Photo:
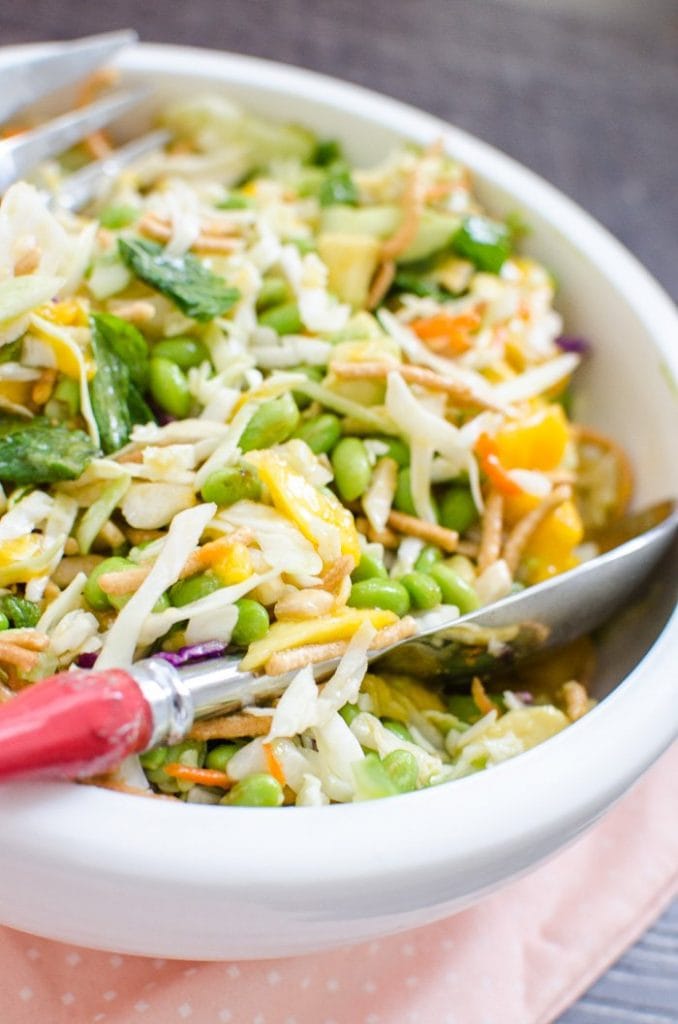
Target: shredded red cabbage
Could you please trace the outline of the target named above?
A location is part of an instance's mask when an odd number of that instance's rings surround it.
[[[174,651],[167,652],[163,651],[157,652],[154,656],[167,661],[175,667],[180,667],[189,663],[219,657],[225,652],[227,644],[217,639],[196,644],[186,646]]]
[[[94,652],[81,652],[75,660],[77,666],[84,669],[89,669],[93,667],[97,659],[98,654]]]
[[[562,351],[585,355],[589,353],[591,349],[591,343],[587,340],[579,337],[563,335],[555,339],[555,343]]]

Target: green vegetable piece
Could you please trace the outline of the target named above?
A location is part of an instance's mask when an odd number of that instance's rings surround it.
[[[139,210],[135,207],[131,205],[119,204],[121,205],[110,205],[101,210],[98,219],[102,227],[112,230],[117,230],[128,226],[136,221],[139,215]]]
[[[452,240],[452,246],[457,253],[474,263],[481,270],[497,274],[511,253],[511,234],[504,225],[478,215],[472,215],[465,218],[460,228],[456,231]]]
[[[171,604],[176,607],[182,607],[207,596],[223,586],[221,582],[213,573],[201,573],[177,582],[170,587],[169,596]]]
[[[278,807],[283,803],[284,797],[282,786],[273,776],[267,773],[256,773],[246,777],[235,784],[227,796],[221,800],[222,804],[237,806],[266,807]]]
[[[167,759],[168,748],[164,746],[160,746],[143,753],[139,756],[139,760],[143,769],[151,771],[157,771],[166,763]]]
[[[75,417],[78,413],[80,409],[80,391],[78,381],[62,375],[55,388],[51,397],[64,404],[70,417]]]
[[[458,694],[449,696],[447,701],[449,710],[457,719],[466,724],[473,724],[482,717],[481,713],[471,695]]]
[[[91,318],[91,344],[97,370],[89,386],[92,406],[104,452],[108,454],[121,448],[128,440],[134,423],[153,420],[152,414],[141,397],[140,389],[145,388],[148,377],[148,348],[142,335],[130,324],[110,314],[94,314]]]
[[[155,402],[163,409],[177,418],[185,418],[191,409],[192,401],[187,379],[181,368],[175,363],[166,358],[154,357],[150,363],[150,392]]]
[[[324,368],[313,366],[302,365],[292,368],[291,372],[304,374],[309,380],[318,383],[322,381],[325,375]],[[299,411],[307,408],[311,403],[311,398],[297,389],[292,391],[292,395]]]
[[[327,453],[332,450],[341,437],[341,424],[339,419],[335,414],[326,413],[300,424],[294,435],[305,442],[315,454]]]
[[[450,293],[435,282],[431,280],[413,273],[404,270],[397,273],[391,287],[397,291],[401,291],[421,297],[429,297],[434,299],[438,302],[443,302],[449,299]]]
[[[257,296],[256,305],[257,312],[261,312],[275,306],[280,306],[286,302],[290,293],[286,281],[279,277],[268,277],[263,280],[261,287]]]
[[[356,206],[359,200],[359,195],[348,168],[345,164],[339,162],[329,167],[327,176],[320,189],[318,198],[321,206],[329,206],[335,204],[340,204]]]
[[[21,484],[38,484],[75,479],[79,477],[99,451],[84,432],[38,418],[29,421],[0,418],[0,481]]]
[[[204,266],[200,260],[188,253],[179,257],[168,256],[161,245],[147,240],[120,238],[118,242],[119,252],[124,262],[140,279],[172,300],[185,315],[201,322],[207,322],[227,312],[240,297],[237,289],[228,286],[223,279]]]
[[[427,610],[437,607],[442,601],[442,592],[440,586],[431,576],[414,570],[400,578],[399,582],[404,586],[408,593],[413,607],[422,610]]]
[[[232,634],[231,640],[234,645],[241,647],[247,647],[252,643],[264,637],[268,631],[270,623],[268,612],[264,606],[252,599],[243,598],[235,602],[238,612],[238,618]]]
[[[23,338],[21,337],[14,341],[0,346],[0,365],[9,362],[21,362],[23,343]],[[15,278],[9,280],[17,280]]]
[[[410,792],[417,789],[418,775],[418,765],[415,757],[409,750],[396,749],[385,756],[382,763],[386,772],[400,793]]]
[[[480,606],[480,601],[476,592],[454,569],[442,562],[437,562],[430,568],[430,575],[438,584],[442,593],[443,601],[447,604],[456,605],[462,615],[475,610]]]
[[[397,510],[407,514],[416,516],[416,510],[412,499],[410,477],[410,466],[399,469],[397,480],[396,491],[394,497],[394,505]]]
[[[134,563],[124,557],[114,556],[101,562],[91,571],[83,590],[83,596],[92,609],[96,611],[104,611],[113,606],[108,596],[100,587],[98,581],[102,575],[130,568]]]
[[[253,450],[267,448],[285,441],[297,428],[299,420],[299,411],[291,395],[285,394],[278,398],[264,402],[253,415],[243,433],[240,440],[240,448],[243,453]]]
[[[331,455],[331,459],[334,475],[334,481],[340,496],[344,501],[349,502],[356,500],[366,491],[370,483],[372,471],[367,450],[364,444],[359,438],[351,437],[345,437],[337,443]]]
[[[18,596],[6,595],[0,598],[0,612],[4,618],[8,620],[13,628],[32,628],[36,626],[40,618],[41,614],[39,605],[32,601]]]
[[[165,758],[160,768],[156,770],[146,769],[146,773],[150,781],[163,792],[175,794],[188,792],[193,787],[194,783],[176,779],[166,774],[163,768],[164,764],[177,763],[194,768],[203,766],[206,754],[206,746],[205,741],[185,740],[177,744],[165,748]]]
[[[263,326],[270,327],[280,335],[296,334],[300,332],[303,326],[300,315],[299,308],[296,302],[285,302],[273,306],[262,313],[259,317],[259,323]]]
[[[10,623],[8,617],[4,613],[0,612],[0,631],[6,630],[10,627]]]
[[[184,371],[200,365],[204,362],[209,360],[209,355],[205,346],[201,341],[187,336],[176,336],[166,338],[156,343],[153,348],[153,357],[167,359],[179,366]]]
[[[391,611],[400,617],[406,615],[410,607],[410,600],[408,592],[402,584],[394,580],[377,578],[376,577],[353,584],[348,601],[349,606],[357,608],[379,608]]]
[[[205,763],[205,767],[216,770],[226,772],[228,764],[231,759],[238,750],[242,748],[243,744],[242,742],[221,743],[208,752]]]
[[[432,566],[437,562],[441,561],[443,557],[441,550],[435,546],[427,545],[422,550],[415,563],[415,571],[422,573],[429,573]]]
[[[326,167],[342,159],[342,151],[340,143],[336,140],[332,139],[318,141],[315,151],[312,157],[312,163],[320,167]]]
[[[397,795],[400,791],[398,787],[387,771],[378,755],[374,752],[368,752],[363,759],[355,763],[352,768],[356,783],[356,793],[359,799],[368,800]]]
[[[406,725],[402,722],[395,719],[385,718],[381,721],[385,728],[386,728],[400,738],[410,742],[414,742],[412,735]]]
[[[469,488],[464,485],[451,485],[444,493],[440,506],[440,523],[446,528],[457,531],[461,534],[470,528],[478,519],[478,512]]]
[[[339,713],[346,723],[346,724],[350,726],[352,722],[360,712],[358,704],[348,703],[339,709]]]
[[[243,195],[233,193],[216,203],[216,208],[224,210],[239,210],[251,208],[253,204],[251,199]]]
[[[227,507],[241,500],[257,501],[261,496],[262,490],[260,481],[255,468],[242,461],[236,466],[231,466],[216,470],[209,475],[203,485],[200,492],[204,501],[213,502],[222,507]]]
[[[385,445],[388,449],[385,456],[393,459],[401,469],[409,466],[410,462],[410,452],[409,447],[405,442],[398,438],[385,436],[378,436],[370,440],[376,440]]]
[[[362,553],[359,563],[351,575],[351,582],[358,583],[373,578],[388,579],[388,574],[382,561],[366,553]]]

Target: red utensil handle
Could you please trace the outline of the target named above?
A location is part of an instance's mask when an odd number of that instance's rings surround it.
[[[74,671],[47,678],[23,691],[0,708],[0,778],[37,776],[67,778],[84,778],[109,771],[128,755],[146,749],[153,733],[153,717],[151,708],[139,685],[127,672],[115,668],[104,671]]]

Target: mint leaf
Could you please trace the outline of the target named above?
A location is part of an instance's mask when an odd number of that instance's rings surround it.
[[[178,257],[168,256],[159,244],[147,240],[135,239],[118,239],[119,255],[136,276],[172,300],[185,315],[200,322],[207,322],[229,310],[239,298],[238,290],[228,286],[223,279],[204,266],[195,256],[188,254]]]
[[[60,424],[53,424],[41,417],[28,422],[10,419],[0,419],[0,480],[21,484],[39,484],[79,478],[93,457],[100,453],[87,434],[79,430],[73,430]]]
[[[148,376],[148,348],[142,335],[130,324],[110,314],[94,314],[90,319],[92,333],[91,342],[96,368],[96,372],[89,386],[93,412],[99,431],[102,448],[106,454],[116,451],[127,442],[134,424],[153,420],[152,412],[143,400],[140,389],[145,386]]]

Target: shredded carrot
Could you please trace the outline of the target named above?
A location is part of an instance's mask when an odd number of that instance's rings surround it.
[[[523,493],[520,487],[501,464],[498,453],[497,446],[494,440],[486,434],[481,434],[475,444],[474,449],[479,459],[481,468],[495,489],[505,496],[515,496]]]
[[[456,316],[446,313],[439,313],[429,317],[417,319],[411,322],[409,326],[420,339],[429,347],[438,351],[442,351],[449,355],[458,355],[468,350],[472,343],[469,335],[480,326],[481,319],[478,313],[473,310]]]
[[[163,766],[163,770],[167,775],[180,781],[189,782],[198,785],[217,787],[227,789],[232,786],[233,782],[226,773],[215,769],[201,768],[189,766],[176,762],[172,762]]]
[[[492,711],[499,711],[498,706],[490,699],[480,678],[476,676],[473,678],[471,686],[471,696],[482,715],[485,715]]]
[[[270,743],[263,743],[262,747],[264,754],[268,771],[282,786],[286,786],[286,777],[281,764],[274,752]]]

